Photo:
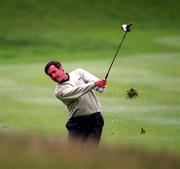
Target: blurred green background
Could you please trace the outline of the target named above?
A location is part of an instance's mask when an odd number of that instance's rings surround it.
[[[61,61],[68,72],[80,67],[85,69],[99,77],[103,77],[106,72],[119,43],[124,34],[120,28],[121,24],[126,23],[134,23],[132,31],[127,36],[119,53],[108,80],[108,88],[106,92],[97,94],[102,103],[105,122],[104,131],[102,137],[102,143],[113,145],[124,145],[132,147],[139,147],[158,152],[162,150],[166,149],[176,154],[180,153],[180,69],[180,36],[179,32],[180,28],[180,1],[176,0],[137,0],[135,1],[127,0],[32,0],[0,0],[0,130],[7,132],[12,131],[16,131],[28,133],[34,133],[49,137],[58,136],[66,137],[66,133],[65,124],[68,117],[66,107],[54,97],[54,85],[44,73],[44,65],[50,60],[57,60]],[[135,88],[139,93],[139,97],[133,101],[126,98],[126,91],[131,87]],[[143,127],[147,133],[141,135],[139,130]]]

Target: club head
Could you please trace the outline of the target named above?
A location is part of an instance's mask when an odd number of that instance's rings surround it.
[[[125,32],[130,32],[131,31],[130,27],[134,24],[125,24],[121,25],[122,30]]]

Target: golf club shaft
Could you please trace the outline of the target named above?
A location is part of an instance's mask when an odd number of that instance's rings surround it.
[[[125,37],[127,33],[126,31],[125,33],[122,40],[121,41],[115,54],[113,58],[109,68],[105,77],[105,79],[107,79],[113,64],[120,49],[124,39],[125,39]]]

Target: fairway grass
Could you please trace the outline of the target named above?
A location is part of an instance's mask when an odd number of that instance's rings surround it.
[[[180,81],[178,77],[180,63],[178,57],[180,53],[176,52],[172,53],[167,53],[148,54],[134,55],[128,55],[124,57],[117,58],[111,73],[109,77],[107,90],[103,93],[96,93],[101,101],[103,108],[103,112],[105,119],[105,126],[102,138],[102,143],[113,145],[122,145],[145,148],[154,151],[169,150],[175,153],[180,153],[180,106],[179,87]],[[0,116],[0,129],[4,131],[17,131],[29,133],[37,133],[48,136],[61,136],[66,137],[66,133],[65,124],[68,117],[66,107],[54,97],[54,85],[44,73],[44,68],[45,62],[38,62],[40,63],[10,64],[0,65],[0,105],[1,109]],[[103,77],[109,63],[108,58],[104,59],[89,60],[73,61],[65,61],[63,65],[68,72],[78,67],[86,69],[99,77]],[[126,91],[132,87],[138,90],[139,95],[136,99],[128,100],[126,96]],[[146,134],[140,134],[140,128],[145,128]]]

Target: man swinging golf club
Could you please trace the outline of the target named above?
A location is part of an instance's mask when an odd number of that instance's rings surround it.
[[[126,34],[129,30],[130,25],[122,25],[122,28],[125,34],[112,61],[105,78],[99,79],[95,76],[83,69],[77,69],[69,73],[66,73],[63,67],[60,62],[56,61],[51,61],[45,65],[45,72],[53,81],[57,83],[55,90],[55,94],[57,98],[61,100],[67,107],[69,111],[69,119],[67,123],[66,122],[66,127],[68,130],[69,141],[72,142],[77,141],[81,143],[92,143],[96,145],[99,143],[104,124],[104,121],[101,112],[101,107],[100,103],[97,98],[93,89],[95,89],[101,92],[105,90],[109,73]]]
[[[57,98],[61,100],[67,107],[69,111],[69,119],[67,123],[66,122],[66,127],[68,130],[69,141],[72,143],[90,143],[97,146],[100,140],[104,122],[101,112],[101,107],[100,103],[97,98],[93,89],[97,88],[105,88],[107,80],[105,79],[99,79],[85,70],[80,68],[73,71],[69,73],[66,73],[63,67],[60,62],[54,61],[50,61],[45,67],[45,72],[53,81],[57,83],[55,90],[55,94]]]

